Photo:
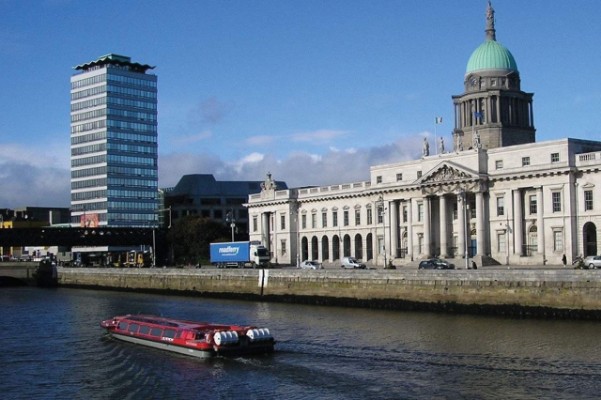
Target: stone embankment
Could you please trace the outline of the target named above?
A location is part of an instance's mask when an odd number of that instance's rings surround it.
[[[59,286],[154,292],[314,304],[365,307],[406,310],[429,310],[470,313],[559,318],[601,319],[601,270],[546,269],[518,270],[455,270],[447,271],[413,270],[328,270],[309,271],[294,269],[238,270],[204,269],[111,269],[59,268]]]

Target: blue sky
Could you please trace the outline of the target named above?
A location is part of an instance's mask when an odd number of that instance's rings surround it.
[[[39,206],[69,206],[69,80],[75,66],[111,52],[132,57],[132,61],[154,65],[159,84],[159,186],[174,186],[183,174],[211,173],[221,180],[263,180],[268,171],[291,187],[355,182],[369,179],[369,166],[419,158],[423,136],[434,140],[436,115],[444,118],[436,133],[451,144],[453,113],[451,96],[462,94],[465,69],[470,55],[484,40],[486,0],[343,0],[286,0],[176,1],[0,0],[0,207]],[[517,62],[524,91],[534,93],[534,116],[538,142],[568,137],[601,140],[598,118],[601,108],[600,2],[596,0],[495,0],[497,40],[511,51]]]

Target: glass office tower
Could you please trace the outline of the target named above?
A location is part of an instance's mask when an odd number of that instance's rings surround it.
[[[71,78],[71,222],[74,226],[156,227],[158,223],[157,101],[157,76],[146,72],[154,68],[148,65],[131,62],[130,57],[109,54],[96,60],[75,67],[76,73]]]

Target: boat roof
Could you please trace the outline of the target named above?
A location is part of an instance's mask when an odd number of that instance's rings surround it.
[[[157,325],[164,327],[169,327],[187,329],[202,329],[229,328],[227,329],[236,328],[243,328],[237,326],[225,324],[218,324],[203,322],[199,322],[186,320],[182,320],[151,315],[133,315],[129,314],[127,315],[115,317],[114,319],[125,320],[142,323]]]

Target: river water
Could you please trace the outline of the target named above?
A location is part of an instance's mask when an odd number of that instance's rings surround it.
[[[532,320],[311,306],[73,289],[2,288],[0,292],[0,386],[2,399],[544,399],[598,399],[601,391],[601,322]],[[99,326],[100,320],[124,313],[146,313],[204,321],[259,325],[269,327],[277,340],[276,354],[242,358],[199,360],[109,339]]]

